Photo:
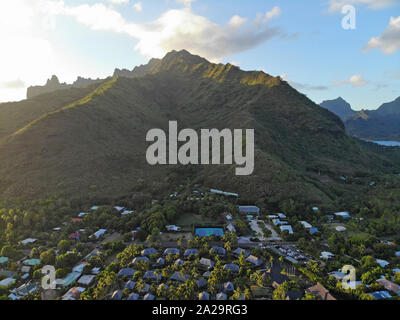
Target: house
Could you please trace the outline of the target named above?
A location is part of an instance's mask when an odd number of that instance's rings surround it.
[[[0,281],[0,287],[7,287],[14,283],[17,280],[13,278],[8,277],[10,278],[6,278]]]
[[[392,282],[386,279],[380,279],[376,281],[383,285],[385,289],[398,295],[400,295],[400,286],[395,283]]]
[[[206,258],[201,258],[199,262],[199,263],[201,267],[207,269],[205,270],[209,270],[212,269],[215,263],[211,260]]]
[[[40,259],[26,259],[28,260],[24,260],[23,262],[25,265],[32,266],[40,265],[41,261],[40,263]]]
[[[223,301],[223,300],[227,300],[227,298],[228,298],[226,294],[222,292],[218,293],[216,296],[216,300]]]
[[[89,215],[91,214],[86,212],[82,212],[78,214],[78,217],[81,218],[85,216]]]
[[[63,279],[57,279],[56,282],[59,286],[60,285],[64,287],[67,287],[76,281],[81,275],[81,273],[77,272],[71,272]]]
[[[200,278],[196,283],[198,288],[208,287],[206,286],[208,286],[208,282],[203,278]]]
[[[148,271],[144,274],[143,279],[147,280],[156,281],[160,281],[162,279],[162,275],[160,274],[155,273],[157,272],[152,271]]]
[[[336,300],[330,293],[326,288],[319,283],[316,284],[318,285],[315,285],[306,289],[307,292],[315,296],[319,300]]]
[[[336,212],[338,213],[334,213],[334,214],[337,218],[348,219],[351,217],[349,212]]]
[[[200,293],[199,296],[199,300],[205,301],[206,300],[210,300],[210,296],[209,293],[208,293],[204,291]]]
[[[236,264],[225,264],[224,266],[224,270],[231,271],[233,273],[239,273],[240,267]]]
[[[175,248],[168,248],[164,251],[164,255],[167,256],[169,254],[176,255],[180,255],[180,253],[179,249]]]
[[[175,225],[170,225],[166,226],[167,231],[172,232],[178,232],[182,229],[181,228]]]
[[[177,259],[174,263],[175,266],[180,267],[184,265],[184,261],[181,259]]]
[[[99,230],[92,235],[91,237],[96,237],[94,238],[98,239],[105,234],[107,230],[105,229],[101,229]]]
[[[251,255],[246,258],[246,262],[247,261],[254,265],[252,266],[258,267],[262,264],[262,260],[255,256]]]
[[[33,238],[28,238],[26,239],[21,241],[22,246],[23,245],[26,245],[34,243],[38,240]]]
[[[194,256],[198,254],[199,254],[199,250],[197,249],[188,249],[184,252],[184,256],[187,257]]]
[[[238,198],[239,196],[240,195],[236,193],[226,192],[219,190],[214,189],[210,189],[210,193],[221,195],[223,195],[229,197],[234,197]]]
[[[300,221],[300,222],[303,226],[305,229],[311,229],[312,227],[313,226],[309,223],[305,221]]]
[[[347,230],[346,227],[342,226],[338,226],[334,229],[336,229],[336,231],[341,232],[343,232]]]
[[[279,213],[277,214],[280,219],[287,219],[287,216],[286,215],[282,213]]]
[[[238,248],[232,252],[236,257],[239,257],[241,255],[242,251],[246,259],[250,254],[251,253],[246,250],[241,248]]]
[[[153,248],[146,248],[148,249],[144,249],[141,253],[142,256],[147,256],[154,255],[158,254],[157,250]]]
[[[79,240],[80,238],[80,234],[78,233],[72,233],[68,235],[68,238],[72,240]]]
[[[78,281],[77,283],[82,285],[85,286],[90,286],[94,281],[96,277],[95,275],[83,275]]]
[[[294,234],[292,227],[289,225],[282,225],[284,226],[280,226],[281,233],[282,232],[288,231],[289,234]]]
[[[228,214],[227,216],[226,214],[226,219],[228,222],[232,222],[233,220],[232,215]]]
[[[134,211],[126,210],[122,212],[121,215],[123,216],[130,215],[134,213]]]
[[[148,263],[151,261],[146,257],[137,257],[133,259],[132,263],[135,265],[140,262]]]
[[[135,301],[139,299],[140,296],[136,293],[132,293],[128,296],[127,300],[135,300]]]
[[[335,271],[328,274],[328,275],[335,278],[336,280],[341,281],[346,275],[343,273],[339,271]]]
[[[211,276],[211,272],[209,271],[205,271],[207,272],[203,273],[203,277],[205,278],[209,278]]]
[[[329,260],[330,259],[334,257],[334,254],[330,252],[324,251],[322,252],[321,253],[320,258],[323,259]]]
[[[392,298],[392,297],[389,292],[385,291],[379,291],[371,293],[370,292],[370,296],[371,296],[376,300],[378,300]]]
[[[78,272],[83,273],[84,266],[85,267],[88,263],[89,262],[84,262],[82,263],[81,263],[75,266],[72,270],[74,272]]]
[[[165,264],[165,260],[163,258],[159,258],[156,263],[158,266],[163,266]]]
[[[133,290],[134,290],[135,286],[136,286],[136,282],[135,282],[131,280],[130,280],[125,284],[124,289]]]
[[[281,221],[280,219],[273,219],[272,221],[275,226],[284,225],[288,224],[289,223],[285,221]]]
[[[256,206],[239,206],[239,210],[241,213],[252,214],[250,213],[258,215],[260,212],[260,208],[259,208]]]
[[[181,275],[180,272],[176,272],[168,279],[170,280],[179,282],[183,282],[182,283],[187,281],[190,277],[189,275],[184,275],[186,274]]]
[[[398,252],[395,252],[395,256],[398,257],[400,257],[400,251],[396,251]]]
[[[31,268],[30,266],[22,266],[21,268],[21,272],[25,273],[29,273]]]
[[[120,212],[126,209],[127,208],[123,207],[115,206],[114,209],[118,212]]]
[[[64,300],[77,300],[79,299],[81,295],[86,289],[81,287],[74,287],[69,290],[63,295],[61,299]]]
[[[130,268],[124,268],[120,270],[118,274],[118,277],[133,277],[136,272],[134,269]]]
[[[376,263],[377,263],[383,268],[384,268],[390,264],[388,261],[380,259],[376,259]]]
[[[224,290],[227,294],[229,291],[229,293],[234,291],[234,284],[231,282],[227,282],[225,283],[224,284]]]
[[[319,211],[319,208],[317,207],[313,207],[312,209],[314,212]]]
[[[149,293],[145,295],[143,299],[145,301],[151,301],[155,299],[155,296],[151,294],[149,294]]]
[[[214,254],[216,254],[220,256],[225,256],[226,254],[226,250],[224,248],[220,247],[212,247],[211,249],[211,253]]]
[[[313,235],[317,233],[319,233],[319,232],[318,228],[310,228],[309,231],[310,234]]]
[[[99,206],[93,206],[89,209],[93,211],[97,211],[99,208]]]
[[[0,257],[0,265],[5,264],[8,262],[9,258],[7,257]]]
[[[111,297],[111,300],[121,300],[123,296],[123,294],[121,290],[118,290],[114,291]]]
[[[236,229],[232,223],[231,223],[225,228],[230,232],[236,233]]]
[[[81,223],[83,220],[80,218],[71,218],[71,222],[76,223]]]

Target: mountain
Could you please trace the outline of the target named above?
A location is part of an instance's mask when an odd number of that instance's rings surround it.
[[[81,78],[83,77],[78,77],[76,81],[71,84],[61,83],[57,77],[54,74],[50,80],[49,78],[44,86],[32,86],[28,87],[27,92],[27,98],[30,99],[34,97],[42,94],[52,92],[58,90],[73,88],[82,88],[92,84],[101,82],[103,80],[97,79],[96,80]]]
[[[353,110],[350,104],[342,98],[340,96],[339,98],[332,100],[328,100],[324,101],[319,105],[322,107],[327,109],[338,116],[343,120],[357,113],[357,111]]]
[[[348,134],[356,137],[369,140],[393,140],[400,141],[400,97],[393,101],[384,104],[376,110],[364,110],[344,120]]]
[[[244,71],[230,64],[213,64],[186,51],[172,51],[162,59],[152,59],[149,64],[135,68],[126,76],[115,76],[83,88],[70,88],[42,94],[21,102],[0,104],[0,197],[40,198],[58,193],[70,197],[105,199],[145,191],[155,198],[161,190],[170,190],[172,185],[190,180],[217,188],[240,193],[244,199],[274,201],[293,198],[312,203],[329,203],[335,200],[336,195],[350,192],[359,186],[343,185],[339,176],[369,176],[397,170],[398,155],[381,147],[361,142],[347,135],[343,123],[336,115],[317,105],[280,78],[256,71]],[[153,128],[167,129],[170,120],[177,120],[180,128],[255,129],[255,170],[252,176],[234,176],[236,165],[204,166],[150,166],[146,161],[146,133]]]

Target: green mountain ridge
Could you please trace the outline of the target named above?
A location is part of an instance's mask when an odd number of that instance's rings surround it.
[[[362,143],[348,136],[341,121],[337,116],[314,103],[278,77],[273,77],[262,72],[247,72],[231,65],[213,64],[186,51],[173,51],[160,60],[152,59],[149,65],[136,68],[129,77],[116,76],[85,88],[70,88],[40,95],[31,99],[11,104],[0,104],[0,118],[9,120],[0,123],[0,196],[8,198],[38,198],[57,193],[72,197],[111,198],[146,190],[154,195],[161,189],[188,179],[218,188],[238,192],[245,198],[254,200],[291,198],[318,203],[333,201],[337,193],[354,187],[344,187],[337,181],[340,176],[374,175],[395,170],[398,155],[381,148]],[[151,166],[146,163],[146,133],[153,128],[167,129],[169,120],[177,120],[180,128],[255,129],[255,173],[246,177],[235,176],[233,165],[209,166]]]

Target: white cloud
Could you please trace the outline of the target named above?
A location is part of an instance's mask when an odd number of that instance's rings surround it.
[[[364,78],[360,75],[352,75],[349,80],[342,81],[336,82],[332,85],[335,86],[350,85],[354,87],[362,87],[368,85],[370,82],[368,80],[362,79]]]
[[[141,2],[138,2],[134,4],[133,7],[137,12],[142,12],[143,10],[143,6]]]
[[[265,21],[267,22],[272,19],[280,16],[281,15],[281,11],[280,7],[276,6],[272,9],[272,10],[267,12],[265,16]]]
[[[369,51],[369,50],[377,48],[381,50],[386,54],[393,54],[399,50],[400,46],[400,16],[396,18],[390,17],[390,22],[388,26],[379,37],[374,37],[370,39],[368,43],[364,49],[364,51]]]
[[[329,88],[329,87],[321,85],[313,85],[301,83],[290,80],[286,74],[283,74],[279,77],[283,80],[287,82],[294,88],[298,90],[311,91],[321,91],[328,90]]]
[[[107,0],[109,3],[118,5],[121,4],[128,4],[130,0]]]
[[[235,15],[230,19],[229,23],[229,27],[230,26],[234,28],[240,28],[243,24],[247,22],[248,19],[247,18],[243,18],[237,15]]]
[[[280,34],[280,29],[269,27],[266,19],[260,23],[257,19],[251,23],[247,23],[245,19],[235,15],[226,25],[219,25],[200,15],[195,14],[189,8],[170,10],[164,13],[157,20],[144,24],[136,24],[125,20],[119,12],[103,4],[85,5],[64,8],[64,14],[74,17],[80,23],[95,31],[106,31],[125,34],[139,41],[135,49],[147,57],[162,57],[167,51],[185,49],[214,61],[218,61],[234,54],[248,50]],[[278,11],[275,7],[267,17],[271,18],[277,16]]]
[[[376,10],[387,8],[397,4],[397,0],[330,0],[329,3],[329,11],[332,12],[340,12],[345,5],[366,5],[369,9]]]

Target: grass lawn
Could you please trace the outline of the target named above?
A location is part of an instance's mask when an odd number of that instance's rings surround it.
[[[210,218],[199,215],[196,215],[192,213],[186,213],[182,215],[176,220],[176,225],[186,230],[191,229],[192,224],[197,225],[195,226],[208,225],[217,225],[218,221],[214,218]]]

